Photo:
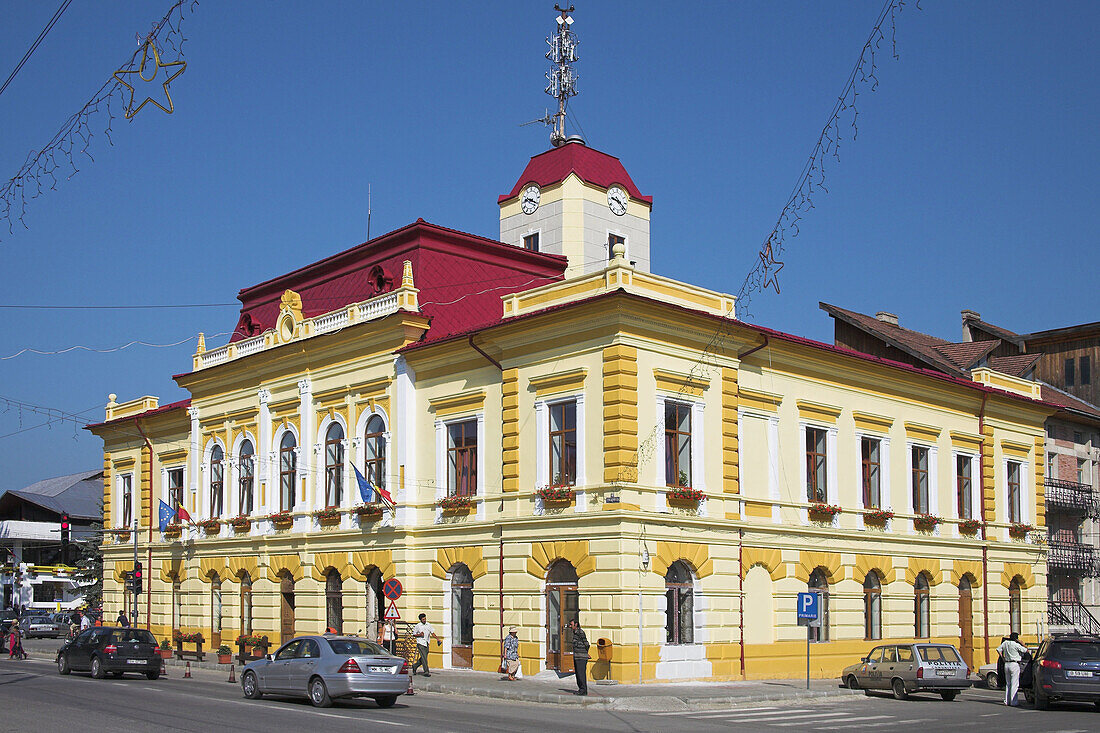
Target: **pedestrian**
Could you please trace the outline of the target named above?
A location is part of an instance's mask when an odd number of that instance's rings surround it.
[[[378,629],[378,634],[377,639],[378,643],[392,655],[396,654],[394,641],[395,637],[395,631],[392,622],[381,620],[377,623]]]
[[[426,620],[426,614],[422,613],[418,615],[419,623],[415,626],[413,635],[416,639],[418,654],[418,660],[413,664],[412,673],[415,674],[417,669],[422,666],[424,671],[423,676],[427,677],[431,676],[428,664],[428,653],[429,639],[434,637],[437,641],[437,645],[441,645],[442,641],[440,637],[435,634],[434,629]]]
[[[123,610],[120,610],[117,618],[116,622],[120,627],[127,628],[131,625],[128,618],[125,614]]]
[[[1012,632],[1009,636],[997,649],[1000,657],[1004,662],[1005,674],[1003,680],[1005,687],[1005,706],[1018,706],[1017,696],[1019,687],[1021,667],[1020,663],[1024,656],[1029,653],[1029,649],[1018,642],[1019,636],[1018,632]]]
[[[589,656],[589,643],[586,635],[579,625],[579,620],[575,618],[569,622],[569,627],[573,633],[572,649],[575,673],[578,689],[575,695],[584,696],[588,694],[586,673]]]
[[[11,627],[9,642],[9,659],[13,658],[18,659],[27,659],[28,657],[23,648],[21,643],[22,633],[18,623],[14,623]]]
[[[81,632],[82,631],[92,626],[92,621],[88,611],[85,610],[81,612],[80,617],[79,624]]]
[[[502,648],[504,670],[507,675],[506,679],[510,681],[516,681],[516,674],[520,667],[519,654],[518,628],[515,626],[510,626],[508,635],[504,638]]]

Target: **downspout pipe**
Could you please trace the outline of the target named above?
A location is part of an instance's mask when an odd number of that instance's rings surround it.
[[[983,595],[984,659],[986,664],[990,663],[989,597],[988,572],[988,540],[986,523],[984,519],[985,513],[985,490],[984,475],[985,453],[984,418],[988,394],[983,392],[981,405],[979,413],[979,433],[981,437],[979,447],[981,498],[981,512],[982,516],[981,533],[983,543],[982,548]]]
[[[468,342],[470,346],[503,373],[503,367],[498,361],[494,359],[482,349],[474,343],[473,336],[472,334],[468,336]]]
[[[743,540],[744,532],[743,528],[738,528],[738,535],[739,584],[739,636],[740,664],[742,679],[746,678],[746,666],[744,631],[744,583],[745,577],[743,549]]]
[[[151,549],[153,538],[152,518],[154,509],[153,502],[154,497],[153,486],[152,465],[153,447],[147,435],[140,424],[139,418],[135,416],[132,421],[140,434],[148,451],[149,498],[150,514],[148,533],[146,572],[148,576],[146,580],[146,594],[147,608],[145,618],[145,626],[147,630],[151,628],[151,589],[152,581],[151,566],[152,562]],[[137,534],[135,531],[135,544]],[[138,513],[140,517],[140,506]]]
[[[767,334],[761,334],[763,338],[763,342],[757,346],[740,353],[737,355],[738,360],[742,360],[748,356],[764,348],[768,345],[769,341]]]

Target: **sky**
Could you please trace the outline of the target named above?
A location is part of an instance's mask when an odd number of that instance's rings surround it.
[[[0,490],[102,465],[102,444],[75,420],[50,419],[10,401],[40,405],[98,422],[110,392],[125,400],[156,394],[162,404],[186,397],[170,376],[190,370],[197,332],[218,346],[237,322],[237,291],[366,240],[369,185],[372,237],[422,218],[444,226],[496,238],[499,234],[496,196],[510,190],[530,157],[549,148],[546,128],[522,123],[541,117],[554,101],[544,94],[545,37],[554,28],[553,2],[267,2],[200,2],[184,20],[186,71],[171,83],[172,116],[147,104],[131,121],[115,119],[111,145],[93,122],[90,158],[77,155],[78,173],[28,203],[23,223],[0,223],[3,280],[0,312]],[[1022,332],[1100,320],[1096,257],[1100,155],[1094,30],[1100,22],[1100,3],[923,2],[919,11],[911,1],[897,18],[897,59],[880,54],[877,90],[859,95],[859,138],[845,143],[796,238],[787,240],[779,292],[754,295],[751,321],[831,343],[833,322],[817,307],[820,300],[863,312],[892,311],[905,327],[961,339],[960,309],[975,309],[991,322]],[[653,197],[651,266],[658,274],[735,294],[790,195],[883,4],[881,0],[650,3],[574,0],[580,60],[570,127],[596,148],[620,158],[642,192]],[[172,0],[73,1],[0,98],[0,181],[7,181],[127,60]],[[0,7],[0,78],[7,77],[62,1],[11,0]],[[132,341],[182,345],[12,356],[23,350],[116,349]],[[110,310],[88,306],[212,305],[212,307]],[[10,308],[31,305],[81,306],[75,309]]]

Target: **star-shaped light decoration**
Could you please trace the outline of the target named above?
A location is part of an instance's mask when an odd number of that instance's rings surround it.
[[[763,282],[762,289],[767,289],[769,285],[773,286],[777,294],[781,293],[776,275],[783,268],[784,263],[775,259],[772,246],[772,240],[769,238],[762,251],[759,255],[763,266]]]
[[[186,70],[186,61],[179,61],[168,63],[163,63],[160,58],[158,49],[150,37],[143,46],[141,64],[137,70],[120,70],[115,72],[114,76],[130,93],[129,101],[125,108],[125,119],[131,119],[148,103],[152,103],[166,113],[171,114],[174,108],[169,91],[169,84]],[[168,106],[164,106],[156,100],[147,96],[135,109],[134,105],[135,89],[133,84],[127,82],[127,78],[132,79],[132,75],[137,75],[142,82],[151,83],[156,79],[162,68],[167,77],[163,83],[163,87]],[[152,76],[146,77],[146,68],[150,61],[150,50],[152,54]],[[175,67],[179,67],[173,74],[170,70]]]

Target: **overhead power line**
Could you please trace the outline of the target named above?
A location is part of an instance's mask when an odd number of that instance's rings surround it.
[[[62,4],[54,14],[46,26],[41,32],[8,77],[0,87],[0,96],[5,91],[11,82],[34,52],[45,37],[60,18],[70,4],[72,0],[64,0]]]

